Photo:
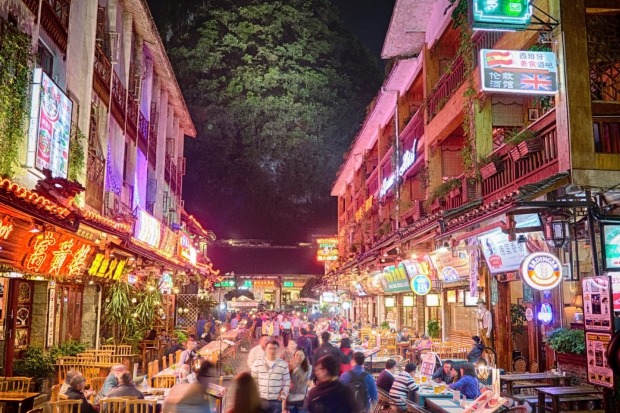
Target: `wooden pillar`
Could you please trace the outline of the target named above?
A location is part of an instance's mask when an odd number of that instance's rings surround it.
[[[497,354],[497,363],[498,367],[503,368],[508,371],[512,370],[511,350],[512,346],[510,332],[510,305],[511,301],[510,284],[507,282],[498,282],[498,302],[494,309],[494,330],[493,334],[494,340],[494,348]]]
[[[493,143],[492,132],[493,128],[492,111],[492,102],[490,98],[487,98],[482,101],[478,100],[475,101],[474,118],[475,116],[475,137],[476,149],[478,156],[485,156],[492,152],[493,148]]]

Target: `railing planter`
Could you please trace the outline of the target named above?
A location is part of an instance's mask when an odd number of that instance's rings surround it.
[[[475,178],[467,177],[462,178],[462,187],[463,201],[464,203],[469,202],[477,198],[477,191]]]
[[[514,146],[509,149],[509,154],[512,160],[516,162],[522,158],[522,156],[519,150],[518,146]]]
[[[493,161],[481,167],[480,170],[481,177],[485,180],[503,171],[504,169],[504,165],[500,160],[496,160],[498,161]]]
[[[535,137],[523,141],[523,142],[519,143],[517,147],[520,154],[522,158],[532,155],[541,151],[543,147],[543,142],[542,137]]]
[[[449,194],[450,198],[455,198],[461,195],[461,186],[454,188],[450,190]]]

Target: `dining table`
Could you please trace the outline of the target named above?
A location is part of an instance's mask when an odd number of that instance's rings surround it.
[[[563,381],[565,385],[568,385],[573,376],[569,375],[562,375],[548,372],[546,373],[534,373],[512,374],[508,374],[500,375],[500,384],[506,384],[508,398],[514,396],[514,391],[515,384],[516,382],[519,388],[531,388],[542,387],[542,382],[546,381],[551,382],[553,386],[559,386]],[[517,383],[518,382],[525,382],[523,383]]]
[[[536,388],[538,395],[538,405],[537,409],[538,413],[543,413],[548,412],[559,413],[560,411],[560,404],[563,402],[577,402],[598,401],[602,401],[603,397],[603,391],[590,386],[561,386],[559,387],[540,387]],[[547,397],[551,397],[551,406],[546,406],[545,401]]]
[[[413,392],[413,401],[422,407],[426,406],[426,401],[429,399],[453,399],[453,393],[447,390],[440,393],[435,393],[433,388],[425,387],[420,387],[417,391]]]
[[[462,413],[466,408],[461,407],[459,401],[453,401],[452,399],[440,398],[430,398],[425,401],[425,408],[432,413]]]
[[[0,392],[0,403],[3,403],[7,406],[17,406],[17,413],[21,413],[23,408],[27,411],[33,408],[33,403],[35,398],[42,393],[30,392]]]

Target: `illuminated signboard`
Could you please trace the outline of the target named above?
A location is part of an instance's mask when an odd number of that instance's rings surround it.
[[[415,294],[420,295],[425,295],[429,293],[431,289],[431,280],[427,276],[423,275],[418,275],[411,280],[410,285],[411,289]]]
[[[533,289],[540,290],[548,290],[557,286],[562,281],[562,275],[561,273],[562,265],[560,261],[556,256],[549,253],[537,252],[529,255],[524,259],[521,268],[521,276],[524,282]]]
[[[620,225],[602,225],[602,230],[601,232],[603,248],[603,264],[606,271],[620,271]]]
[[[137,220],[135,226],[135,236],[137,239],[146,243],[153,247],[159,247],[161,236],[161,223],[155,218],[145,211],[138,209],[137,212]]]
[[[338,301],[338,297],[335,293],[331,292],[324,292],[321,296],[321,301],[327,303],[334,303]]]
[[[527,256],[528,252],[526,248],[526,243],[521,243],[517,241],[510,241],[508,235],[504,233],[500,228],[491,232],[482,235],[478,237],[481,248],[491,274],[497,274],[518,271],[524,258]]]
[[[97,253],[88,271],[88,275],[101,278],[104,278],[117,281],[121,280],[127,260],[125,259],[119,259],[110,257],[106,258],[105,254]]]
[[[389,293],[402,292],[406,292],[410,291],[409,280],[405,267],[402,263],[397,266],[389,266],[385,268],[382,274],[382,279],[381,279],[384,291],[384,292]]]
[[[29,145],[35,157],[27,160],[28,164],[34,166],[40,170],[49,169],[53,177],[67,178],[72,109],[72,102],[58,86],[40,69],[34,69],[32,99],[29,132]]]
[[[467,10],[471,10],[470,17],[473,29],[491,30],[500,31],[508,31],[523,30],[530,24],[532,15],[532,9],[529,3],[530,0],[471,0]]]
[[[412,167],[416,160],[416,156],[418,140],[416,139],[413,144],[412,148],[404,152],[402,156],[402,161],[400,165],[397,170],[397,173],[394,173],[389,176],[384,178],[381,185],[379,192],[379,197],[384,197],[397,180],[397,176],[402,177]]]
[[[175,255],[178,243],[179,243],[177,234],[176,234],[171,230],[167,227],[162,225],[161,228],[161,239],[159,249],[166,255],[170,257]]]
[[[225,280],[219,283],[215,283],[214,286],[217,288],[234,288],[235,286],[235,281],[233,280]]]
[[[318,261],[334,261],[338,260],[338,238],[320,238],[316,240],[318,245],[317,258]]]
[[[498,50],[483,49],[480,51],[481,77],[482,91],[493,92],[540,95],[554,95],[558,90],[558,82],[556,56],[554,52],[507,50]]]
[[[186,234],[180,231],[179,230],[178,239],[178,255],[190,261],[191,255],[191,251],[192,245],[191,238]]]
[[[32,238],[29,244],[29,251],[24,260],[23,265],[26,270],[31,272],[61,276],[79,274],[85,266],[87,260],[93,251],[93,247],[78,240],[78,239],[55,232],[47,231]]]
[[[360,221],[363,217],[364,213],[368,212],[372,207],[373,199],[373,195],[370,195],[364,202],[362,206],[356,210],[355,215],[355,219],[356,221]]]

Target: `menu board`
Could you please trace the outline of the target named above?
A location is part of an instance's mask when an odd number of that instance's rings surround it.
[[[607,349],[611,341],[612,335],[609,333],[587,332],[586,337],[587,372],[588,382],[594,385],[598,385],[610,388],[614,388],[614,373],[608,363],[607,356]]]
[[[438,277],[441,281],[447,282],[451,282],[463,280],[468,280],[470,276],[470,258],[467,251],[435,251],[430,256],[434,266],[437,271]]]
[[[613,314],[611,304],[611,281],[609,276],[597,276],[595,277],[589,277],[582,280],[583,288],[584,319],[585,323],[585,329],[593,331],[612,331],[612,316]]]
[[[533,232],[525,234],[525,242],[509,241],[508,235],[504,233],[500,228],[496,230],[485,234],[478,237],[483,253],[485,259],[491,273],[496,274],[518,271],[523,260],[529,253],[540,252],[548,252],[548,247],[541,232]]]
[[[384,269],[382,275],[381,281],[383,286],[384,292],[389,293],[402,292],[406,292],[410,291],[409,283],[409,279],[406,272],[403,264],[402,263],[397,266],[389,266]]]

